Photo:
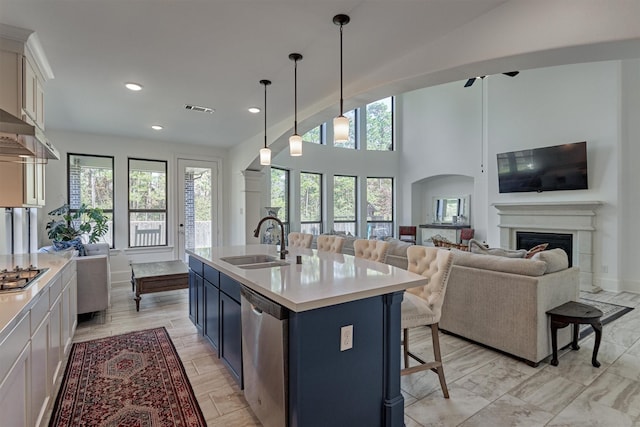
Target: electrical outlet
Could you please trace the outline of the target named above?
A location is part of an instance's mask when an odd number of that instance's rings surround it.
[[[340,351],[344,351],[353,348],[353,325],[348,325],[341,328]]]

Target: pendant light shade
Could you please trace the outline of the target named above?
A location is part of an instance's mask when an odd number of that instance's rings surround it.
[[[294,133],[289,139],[290,156],[302,156],[302,137],[298,135],[297,126],[297,62],[302,60],[303,56],[298,53],[292,53],[288,56],[290,60],[294,61]]]
[[[271,151],[267,145],[267,86],[271,84],[271,81],[267,80],[260,80],[260,84],[264,85],[264,148],[260,149],[260,164],[267,166],[271,164]]]
[[[350,17],[347,15],[339,14],[333,17],[333,23],[340,26],[340,115],[334,119],[334,142],[348,142],[349,138],[349,119],[343,115],[343,34],[343,26],[350,22]]]

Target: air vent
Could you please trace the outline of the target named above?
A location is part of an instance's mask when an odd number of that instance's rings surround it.
[[[212,108],[194,105],[191,105],[187,104],[186,106],[185,104],[185,109],[195,111],[207,113],[212,114],[215,110]]]

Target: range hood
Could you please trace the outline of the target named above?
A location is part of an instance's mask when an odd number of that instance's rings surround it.
[[[40,129],[16,117],[4,110],[0,109],[0,156],[6,156],[35,157],[39,159],[52,159],[59,160],[59,152],[46,138]]]

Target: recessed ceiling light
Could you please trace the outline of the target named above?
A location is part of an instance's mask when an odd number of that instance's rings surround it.
[[[130,82],[128,83],[126,83],[125,86],[126,88],[132,91],[138,91],[142,90],[142,85],[136,83]]]
[[[248,108],[248,110],[250,113],[256,114],[260,112],[261,111],[260,108],[256,107],[252,107]]]
[[[163,126],[159,125],[153,125],[150,127],[154,130],[162,130],[163,128]]]

